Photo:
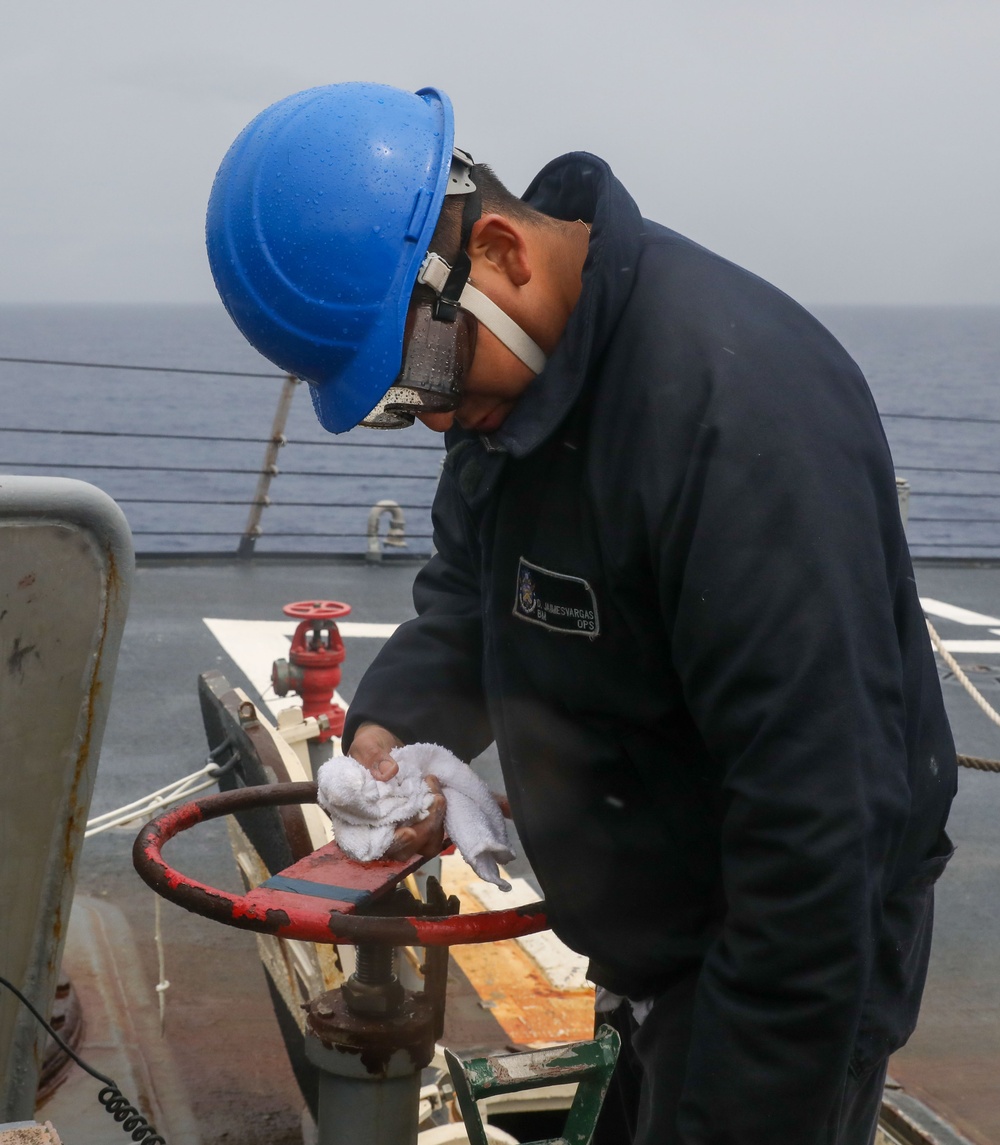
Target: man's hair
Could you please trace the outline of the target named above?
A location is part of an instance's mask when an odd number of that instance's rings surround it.
[[[483,214],[496,213],[521,224],[533,226],[550,226],[554,221],[550,216],[538,211],[508,190],[495,173],[488,165],[480,163],[473,166],[469,175],[480,193]],[[465,195],[446,197],[429,247],[450,261],[458,252]]]

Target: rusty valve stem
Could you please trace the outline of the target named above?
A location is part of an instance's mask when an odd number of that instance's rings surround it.
[[[404,996],[404,989],[394,972],[395,950],[391,945],[380,943],[360,943],[356,949],[356,970],[343,985],[343,995],[349,1011],[357,1015],[375,1015],[390,1017],[399,1012]]]

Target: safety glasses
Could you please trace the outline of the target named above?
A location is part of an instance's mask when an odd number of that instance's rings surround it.
[[[418,414],[451,412],[457,408],[461,394],[461,385],[474,359],[478,324],[476,318],[466,310],[458,309],[452,321],[443,321],[435,317],[436,295],[431,289],[417,286],[407,316],[402,370],[383,398],[359,424],[369,428],[392,429],[411,426]]]

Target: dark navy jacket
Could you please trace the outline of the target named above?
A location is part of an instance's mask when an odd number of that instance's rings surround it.
[[[770,285],[663,227],[646,221],[602,160],[576,153],[546,166],[525,197],[557,218],[594,220],[582,294],[550,362],[492,438],[454,431],[434,510],[436,548],[413,588],[418,618],[399,628],[363,679],[351,708],[347,736],[365,719],[385,724],[405,741],[438,741],[468,760],[496,739],[515,821],[560,938],[591,958],[595,980],[635,999],[658,992],[700,965],[680,1127],[683,1141],[814,1143],[849,1068],[860,1074],[906,1040],[915,1022],[929,946],[932,883],[950,850],[943,829],[956,783],[955,754],[899,516],[891,458],[866,381],[840,345],[809,314]]]

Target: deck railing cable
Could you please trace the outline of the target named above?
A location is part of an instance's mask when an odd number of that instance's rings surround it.
[[[165,373],[182,375],[211,376],[242,378],[251,377],[284,382],[285,374],[272,372],[257,372],[245,370],[231,370],[115,363],[103,363],[88,361],[5,356],[0,356],[1,363],[79,368],[87,368],[150,373]]]
[[[337,497],[325,501],[271,498],[270,487],[278,477],[336,481],[437,482],[440,467],[431,472],[361,470],[351,465],[334,468],[280,468],[277,464],[278,453],[289,444],[297,449],[320,447],[353,450],[348,456],[360,461],[366,449],[416,451],[442,453],[439,443],[392,440],[351,441],[340,438],[289,438],[283,433],[296,380],[277,372],[168,366],[3,355],[0,364],[240,379],[257,379],[283,383],[271,436],[139,429],[0,425],[0,435],[33,436],[53,441],[86,438],[113,441],[200,443],[212,446],[215,461],[222,446],[257,445],[266,448],[262,464],[256,467],[178,464],[146,457],[132,464],[100,459],[85,460],[24,458],[0,460],[0,468],[73,472],[197,475],[257,479],[257,487],[251,497],[190,496],[179,490],[176,496],[143,496],[133,488],[114,498],[124,505],[224,507],[244,507],[249,515],[243,531],[221,528],[217,530],[139,527],[132,530],[135,536],[239,538],[238,552],[247,557],[264,531],[260,521],[265,510],[298,509],[341,511],[370,508],[373,501]],[[1000,524],[1000,516],[991,515],[993,504],[982,505],[986,514],[941,516],[944,505],[987,501],[1000,503],[1000,489],[949,489],[937,486],[912,488],[910,496],[929,511],[908,516],[913,523],[931,526],[984,526]],[[1000,544],[977,539],[969,529],[961,541],[931,537],[911,541],[917,551],[962,550],[971,557],[1000,553]],[[993,426],[1000,425],[1000,417],[895,411],[881,411],[884,420]],[[945,474],[986,479],[1000,477],[1000,468],[923,464],[898,464],[901,474]],[[331,529],[326,531],[268,528],[268,538],[362,538],[368,532]],[[400,500],[399,508],[427,513],[429,501]],[[407,534],[414,539],[431,539],[428,531]]]
[[[994,418],[985,416],[965,415],[945,415],[880,411],[880,418],[887,419],[966,423],[971,424],[989,424],[1000,425],[1000,418]]]
[[[0,433],[35,434],[62,436],[125,438],[208,442],[218,445],[233,443],[242,444],[268,444],[272,439],[265,437],[238,436],[227,433],[223,435],[124,430],[50,428],[1,425]],[[426,450],[441,452],[441,444],[394,442],[392,449]],[[312,446],[330,448],[331,438],[324,440],[286,438],[284,444],[306,447]],[[373,449],[385,448],[376,442],[356,442],[340,440],[336,443],[338,448]]]
[[[229,467],[123,464],[99,462],[69,463],[60,461],[40,462],[22,460],[0,459],[0,466],[14,466],[51,469],[78,469],[141,472],[204,473],[242,475],[258,475],[262,470]],[[430,474],[344,471],[276,469],[274,476],[279,475],[316,478],[384,478],[402,480],[439,480],[439,473]],[[242,504],[253,504],[252,497]]]
[[[0,363],[53,366],[60,367],[101,369],[154,373],[167,373],[198,376],[249,377],[283,382],[287,375],[275,372],[257,372],[245,370],[224,370],[205,368],[142,365],[129,363],[105,363],[88,361],[26,357],[0,356]],[[970,415],[944,415],[909,412],[879,412],[882,419],[895,419],[941,421],[992,424],[1000,424],[1000,418]]]

